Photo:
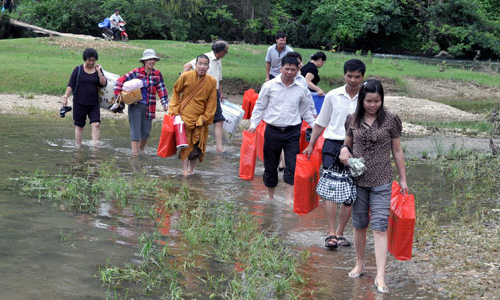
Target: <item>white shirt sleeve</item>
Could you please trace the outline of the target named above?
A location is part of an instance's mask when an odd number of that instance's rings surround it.
[[[222,81],[222,62],[219,62],[220,69],[219,76],[219,81]]]
[[[193,59],[189,62],[194,70],[196,67],[196,59],[197,58]]]
[[[332,103],[333,105],[333,99],[330,98],[335,96],[333,95],[326,95],[321,110],[316,120],[316,124],[322,127],[327,127],[330,121],[331,113],[332,115],[333,108]]]
[[[314,100],[311,94],[311,93],[307,87],[306,88],[306,95],[309,100],[310,105],[309,106],[310,110],[314,117],[317,113],[315,106]]]
[[[253,112],[252,110],[251,124],[250,128],[256,128],[261,121],[263,120],[264,114],[265,109],[266,109],[269,102],[269,85],[265,83],[266,84],[263,84],[259,93],[259,96],[254,107]]]
[[[306,88],[304,88],[304,92],[301,96],[301,98],[299,104],[299,109],[301,117],[312,127],[313,127],[314,123],[315,120],[310,108],[310,99],[309,101],[310,94],[309,90]],[[309,93],[309,97],[308,96]]]

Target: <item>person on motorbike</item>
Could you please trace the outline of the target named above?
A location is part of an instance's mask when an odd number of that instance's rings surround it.
[[[109,17],[111,29],[112,31],[114,40],[118,40],[119,28],[119,23],[122,22],[125,24],[127,24],[126,23],[120,15],[119,13],[119,9],[115,9],[115,12]]]

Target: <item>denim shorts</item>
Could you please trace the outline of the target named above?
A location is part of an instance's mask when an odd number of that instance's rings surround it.
[[[374,187],[365,187],[357,186],[357,198],[353,205],[352,211],[353,227],[357,229],[363,229],[367,228],[369,223],[371,223],[371,230],[382,231],[382,232],[387,231],[389,213],[391,201],[391,194],[392,182]]]

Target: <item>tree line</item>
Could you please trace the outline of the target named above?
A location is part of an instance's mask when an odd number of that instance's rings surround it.
[[[289,0],[81,0],[18,0],[17,10],[12,17],[17,17],[24,21],[50,29],[64,32],[101,35],[97,24],[111,15],[116,7],[127,22],[127,31],[132,39],[165,39],[185,41],[203,40],[209,42],[216,38],[258,44],[271,44],[276,33],[285,32],[288,36],[288,43],[294,46],[341,51],[365,51],[425,55],[434,55],[443,50],[455,57],[473,58],[479,49],[482,58],[500,58],[500,0]]]

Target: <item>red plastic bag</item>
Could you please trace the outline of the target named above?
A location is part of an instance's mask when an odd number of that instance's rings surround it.
[[[395,180],[392,185],[391,201],[388,231],[387,230],[388,238],[388,251],[398,260],[411,260],[413,238],[415,225],[415,209],[414,194],[406,194],[404,195],[400,193],[400,186]]]
[[[249,118],[251,118],[252,114],[253,111],[256,104],[257,100],[259,96],[259,94],[258,93],[254,93],[252,96],[251,100],[250,111]]]
[[[245,112],[243,119],[250,119],[251,117],[252,110],[251,109],[252,105],[251,105],[253,97],[254,93],[255,95],[255,91],[254,89],[250,89],[245,91],[243,97],[242,108]]]
[[[256,154],[258,158],[262,161],[264,161],[263,151],[264,143],[264,136],[266,127],[266,123],[263,121],[257,126],[256,131]]]
[[[319,163],[321,166],[322,160],[322,150],[325,140],[324,136],[323,138],[323,133],[321,133],[321,134],[317,140],[313,149],[315,149],[312,151],[317,151],[319,154]]]
[[[308,128],[311,128],[306,121],[303,120],[301,128],[301,130],[299,142],[299,153],[302,153],[309,144],[310,143],[306,141],[306,132]]]
[[[159,143],[157,152],[158,156],[166,158],[167,157],[175,155],[177,152],[175,137],[175,131],[173,123],[175,117],[170,115],[165,114],[164,117],[161,135]]]
[[[313,150],[313,152],[310,157],[310,159],[312,163],[313,170],[315,173],[316,179],[315,177],[314,190],[319,180],[321,163],[322,163],[322,157],[321,152],[320,152],[317,150]]]
[[[294,179],[294,203],[293,208],[294,212],[300,215],[309,213],[318,206],[319,199],[315,191],[318,174],[315,170],[317,163],[307,158],[307,156],[303,154],[298,154],[296,157],[296,165]]]
[[[256,160],[256,152],[255,139],[256,135],[255,133],[251,133],[247,131],[243,131],[243,137],[240,154],[240,158],[239,177],[244,180],[252,180],[254,177],[255,168]]]

